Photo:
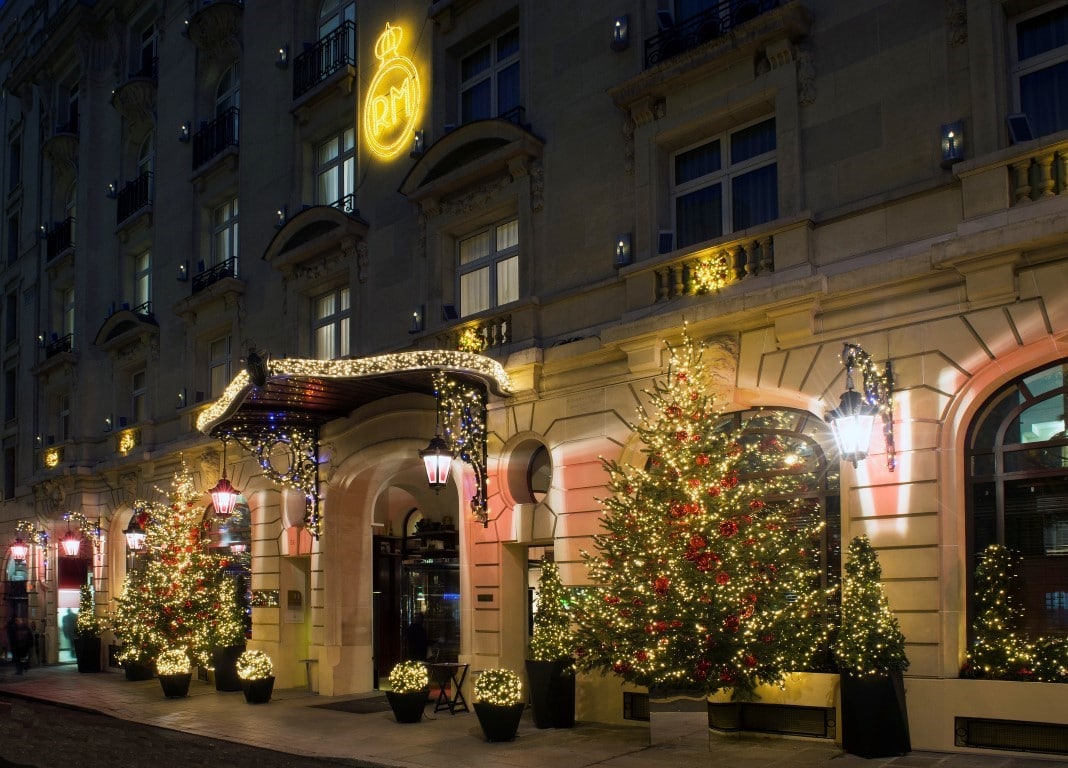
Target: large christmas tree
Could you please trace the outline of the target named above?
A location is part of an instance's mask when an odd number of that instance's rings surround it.
[[[222,572],[226,559],[211,553],[207,533],[211,526],[203,520],[203,508],[197,503],[201,496],[184,465],[174,478],[170,503],[138,503],[140,521],[146,533],[142,567],[129,575],[116,611],[114,630],[122,641],[119,661],[152,665],[162,651],[174,648],[184,648],[197,663],[208,666],[212,648],[243,632],[239,612],[233,609],[234,589]]]
[[[595,538],[596,553],[586,555],[590,578],[598,586],[579,593],[576,606],[578,661],[582,668],[610,672],[639,685],[690,688],[710,692],[730,688],[738,698],[750,697],[758,683],[779,683],[789,671],[803,670],[825,640],[829,628],[822,612],[824,597],[818,589],[818,525],[811,525],[813,507],[797,493],[811,480],[797,454],[770,429],[730,429],[709,392],[699,349],[688,337],[672,349],[667,374],[656,382],[634,428],[649,455],[645,468],[606,462],[612,496],[603,500],[605,532]]]

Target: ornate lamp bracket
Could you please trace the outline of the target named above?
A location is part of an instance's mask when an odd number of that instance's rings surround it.
[[[450,377],[440,369],[432,375],[439,417],[444,431],[443,438],[453,456],[472,467],[476,482],[476,491],[470,502],[471,512],[475,520],[484,526],[488,526],[487,475],[486,459],[487,451],[486,419],[487,415],[487,395],[484,389],[468,385]]]

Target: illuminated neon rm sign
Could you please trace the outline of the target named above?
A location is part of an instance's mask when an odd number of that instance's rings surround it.
[[[375,54],[381,64],[369,86],[364,104],[363,117],[364,134],[371,151],[384,158],[392,158],[411,142],[414,130],[420,117],[422,102],[420,79],[411,58],[399,55],[398,51],[403,34],[402,30],[387,23],[384,31],[375,43]]]

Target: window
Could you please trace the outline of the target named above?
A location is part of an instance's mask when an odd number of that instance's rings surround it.
[[[515,115],[520,103],[519,54],[519,28],[513,28],[462,58],[460,64],[460,107],[461,123],[465,124],[476,120]]]
[[[232,376],[231,361],[231,337],[227,335],[209,342],[209,399],[216,399],[221,396],[223,392],[230,382]]]
[[[75,228],[77,208],[77,183],[73,182],[68,188],[64,204],[64,219],[70,222],[70,230],[69,235],[71,244],[76,243],[75,234]]]
[[[16,448],[4,446],[4,463],[3,498],[12,500],[15,496],[16,480]]]
[[[240,78],[238,65],[234,64],[224,72],[217,84],[215,102],[215,117],[222,117],[229,109],[240,109]]]
[[[760,408],[726,415],[719,428],[741,429],[741,440],[761,442],[773,439],[785,448],[796,461],[779,473],[795,477],[800,487],[792,485],[788,498],[767,497],[767,504],[782,505],[784,514],[806,527],[821,523],[823,527],[807,549],[819,574],[818,583],[812,586],[831,593],[824,608],[827,623],[835,625],[840,603],[841,543],[840,478],[836,458],[826,456],[821,446],[834,444],[830,429],[823,420],[806,412],[789,409]],[[834,668],[828,648],[822,648],[810,671],[825,671]]]
[[[139,147],[137,165],[137,176],[152,172],[154,167],[154,133],[150,131]]]
[[[352,212],[354,208],[353,194],[355,189],[355,151],[354,128],[349,128],[318,145],[315,152],[316,168],[316,204],[337,207],[346,212]]]
[[[63,335],[72,337],[75,329],[75,291],[72,285],[62,290],[61,299],[61,321],[60,326]],[[70,344],[73,346],[73,337]]]
[[[15,136],[9,141],[8,154],[8,184],[7,191],[9,194],[15,191],[19,186],[21,182],[21,161],[22,157],[21,146],[21,137]]]
[[[513,218],[490,226],[460,240],[458,244],[460,313],[464,317],[518,300],[519,289],[518,220]]]
[[[1068,6],[1061,5],[1052,9],[1048,6],[1028,16],[1017,19],[1012,26],[1010,41],[1013,57],[1013,75],[1018,111],[1027,114],[1036,136],[1043,136],[1068,128]]]
[[[9,344],[17,341],[18,323],[18,312],[17,295],[14,291],[7,294],[5,301],[5,342]]]
[[[1068,359],[1025,375],[1003,387],[984,404],[966,434],[968,540],[968,576],[970,588],[978,558],[991,543],[1006,546],[1022,558],[1018,570],[1020,591],[1016,602],[1023,607],[1023,630],[1032,636],[1047,635],[1068,636],[1068,608],[1062,595],[1068,582],[1068,490],[1068,436],[1065,431],[1065,414],[1068,403]]]
[[[676,153],[672,159],[672,183],[677,247],[684,247],[721,236],[728,232],[736,232],[778,218],[778,200],[775,120],[771,118],[716,137]]]
[[[316,297],[313,301],[314,320],[313,337],[313,354],[316,359],[333,359],[350,355],[350,288],[342,287]]]
[[[4,419],[8,422],[12,421],[16,418],[17,410],[17,376],[16,369],[9,367],[4,371]]]
[[[151,251],[147,250],[134,256],[133,267],[133,286],[132,305],[135,310],[140,308],[147,313],[151,313]]]
[[[131,72],[131,76],[150,77],[155,77],[157,69],[157,33],[154,23],[150,22],[141,29],[137,46],[135,52],[135,70]]]
[[[69,394],[62,394],[57,397],[56,402],[56,411],[57,415],[56,428],[56,439],[61,442],[70,439],[70,421],[71,417],[70,404],[71,400]]]
[[[213,224],[212,257],[212,266],[216,266],[224,263],[231,259],[236,259],[238,254],[238,200],[236,197],[214,209],[212,217]],[[233,268],[236,275],[236,260]]]
[[[7,236],[6,240],[7,260],[8,264],[13,264],[17,261],[19,254],[19,215],[16,213],[10,215],[7,221]]]
[[[355,3],[350,0],[325,0],[320,7],[318,30],[319,30],[319,40],[325,37],[337,29],[345,22],[355,23]]]
[[[145,421],[147,417],[147,376],[146,371],[140,370],[131,374],[130,384],[131,400],[130,402],[132,423],[139,423]]]

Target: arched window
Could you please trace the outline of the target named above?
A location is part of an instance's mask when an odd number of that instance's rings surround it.
[[[798,484],[803,490],[800,495],[807,502],[801,506],[804,517],[797,520],[805,526],[823,522],[820,539],[811,550],[820,574],[820,588],[834,590],[827,606],[828,617],[836,615],[838,610],[841,566],[841,523],[839,466],[835,456],[828,457],[824,449],[825,445],[833,451],[834,441],[828,426],[823,420],[803,411],[780,408],[759,408],[725,415],[724,421],[718,426],[742,431],[741,438],[747,441],[775,440],[784,446],[791,461],[785,471],[799,480]]]
[[[240,109],[240,78],[238,66],[236,62],[222,74],[218,82],[215,95],[215,116],[220,117],[230,109]]]
[[[146,173],[152,173],[154,166],[154,132],[149,132],[139,147],[137,162],[138,177]]]
[[[351,0],[324,0],[320,7],[319,22],[318,21],[319,38],[321,39],[340,27],[346,21],[355,23],[355,2]]]
[[[1022,376],[1001,388],[982,406],[967,432],[966,445],[967,514],[967,553],[969,618],[972,612],[971,595],[977,557],[991,544],[1002,544],[1020,555],[1018,604],[1025,610],[1020,629],[1031,635],[1068,635],[1068,437],[1065,432],[1065,415],[1068,398],[1068,359]]]

